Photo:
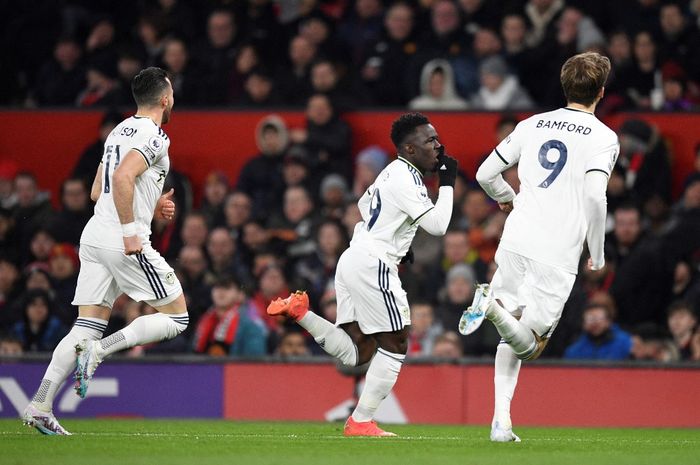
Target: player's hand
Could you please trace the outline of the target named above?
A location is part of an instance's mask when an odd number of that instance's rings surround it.
[[[445,154],[445,146],[440,146],[439,151],[437,169],[439,180],[439,186],[447,186],[454,187],[456,180],[458,164],[456,159]]]
[[[135,236],[123,237],[123,241],[124,245],[125,255],[129,256],[130,255],[140,254],[142,251],[142,244],[140,239],[136,234]]]
[[[175,215],[175,204],[172,200],[174,193],[174,189],[171,188],[171,190],[165,194],[164,194],[158,199],[154,213],[155,218],[158,220],[164,220],[169,221],[173,219]]]
[[[600,264],[594,264],[592,258],[589,258],[588,261],[588,266],[590,270],[595,271],[603,269],[605,267],[605,263],[604,261]]]
[[[406,253],[402,259],[401,258],[400,264],[404,264],[408,263],[409,264],[413,264],[414,262],[414,254],[411,246],[408,250]]]
[[[506,213],[510,213],[513,209],[514,208],[513,201],[509,201],[511,202],[499,203],[498,203],[500,210]]]

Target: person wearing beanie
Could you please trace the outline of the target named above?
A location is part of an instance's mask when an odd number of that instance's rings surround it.
[[[481,86],[470,102],[472,107],[479,110],[525,110],[534,107],[534,103],[528,94],[520,84],[515,76],[510,72],[504,59],[498,56],[492,56],[482,61],[479,69]]]
[[[379,173],[388,164],[388,155],[382,148],[376,145],[371,145],[358,153],[355,161],[354,182],[352,191],[354,198],[359,198],[374,181]]]

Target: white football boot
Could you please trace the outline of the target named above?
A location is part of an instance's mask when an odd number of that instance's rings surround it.
[[[78,396],[85,398],[87,391],[89,382],[92,378],[96,369],[103,360],[98,353],[100,340],[91,341],[82,340],[75,348],[77,359],[75,373],[75,384],[74,388]]]
[[[41,433],[47,435],[73,435],[63,428],[52,413],[53,412],[45,412],[40,410],[30,403],[25,409],[22,415],[23,423],[27,426],[34,427]]]
[[[512,426],[505,428],[500,425],[498,421],[495,421],[492,423],[492,427],[490,435],[490,440],[493,442],[521,442],[521,440],[512,430]]]
[[[490,295],[490,288],[489,284],[479,284],[476,288],[474,298],[471,306],[464,311],[460,319],[458,328],[460,333],[463,335],[467,335],[471,334],[479,328],[485,319],[486,311],[491,300]]]

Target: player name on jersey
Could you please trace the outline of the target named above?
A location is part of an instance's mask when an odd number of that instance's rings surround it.
[[[539,119],[536,125],[536,128],[543,128],[563,130],[570,132],[586,135],[590,134],[592,130],[590,127],[579,125],[565,121],[557,121],[545,120]]]

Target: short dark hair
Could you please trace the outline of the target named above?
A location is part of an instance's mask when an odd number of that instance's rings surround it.
[[[402,115],[392,123],[391,132],[391,139],[397,149],[402,144],[403,144],[408,136],[414,133],[415,129],[419,126],[430,124],[430,122],[427,117],[420,113],[407,113]]]
[[[676,300],[671,304],[667,310],[667,317],[670,317],[676,313],[682,312],[686,312],[690,313],[693,317],[698,318],[698,317],[693,306],[690,302],[683,300]]]
[[[157,105],[160,98],[169,85],[166,71],[157,67],[149,67],[142,70],[133,78],[131,86],[134,98],[138,106],[152,106]]]

